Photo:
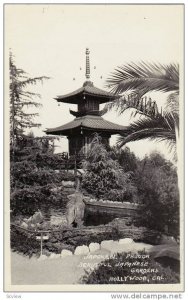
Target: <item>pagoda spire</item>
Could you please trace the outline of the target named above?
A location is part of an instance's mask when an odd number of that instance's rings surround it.
[[[86,75],[86,80],[89,80],[90,78],[90,64],[89,55],[90,53],[89,48],[86,48],[86,53],[85,51],[86,57],[86,72],[85,77]]]

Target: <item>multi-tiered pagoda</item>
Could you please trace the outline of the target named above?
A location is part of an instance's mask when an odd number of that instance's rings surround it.
[[[103,144],[109,144],[109,140],[111,135],[121,133],[126,127],[107,121],[100,116],[100,112],[99,108],[100,104],[112,101],[117,97],[113,94],[95,87],[90,80],[90,71],[89,50],[90,49],[86,48],[86,80],[82,87],[66,95],[58,96],[55,99],[59,102],[67,103],[72,104],[77,104],[77,111],[69,111],[75,118],[74,120],[68,123],[58,127],[50,129],[47,129],[46,133],[49,134],[67,136],[69,143],[69,154],[70,156],[79,154],[81,150],[85,152],[82,154],[87,154],[88,146],[91,142],[96,132],[101,136]]]

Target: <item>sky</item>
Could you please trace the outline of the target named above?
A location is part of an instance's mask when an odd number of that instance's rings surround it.
[[[32,86],[32,91],[40,93],[43,106],[39,111],[40,116],[39,120],[43,126],[38,130],[33,130],[36,135],[44,135],[44,129],[60,126],[70,121],[75,117],[69,114],[69,109],[77,110],[74,105],[64,104],[58,105],[54,98],[58,95],[66,94],[82,86],[85,79],[85,50],[88,46],[90,50],[91,79],[97,87],[104,89],[105,81],[110,74],[116,67],[131,62],[145,61],[150,62],[171,63],[175,62],[183,65],[183,6],[179,5],[84,5],[25,5],[5,5],[5,49],[6,59],[8,59],[8,49],[12,49],[17,67],[21,68],[27,72],[30,77],[47,76],[51,77],[41,85]],[[158,150],[170,159],[168,150],[165,144],[149,142],[144,140],[127,144],[137,156],[142,157],[154,150]],[[104,118],[115,123],[126,125],[130,122],[130,115],[129,111],[119,117],[116,112],[108,112]],[[150,94],[152,99],[157,101],[159,106],[164,106],[166,97],[165,93],[154,92]],[[66,138],[62,138],[56,151],[67,151],[68,145]],[[111,145],[115,144],[116,138],[114,135],[111,139]]]

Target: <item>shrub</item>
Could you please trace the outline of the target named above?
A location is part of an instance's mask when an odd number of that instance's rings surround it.
[[[40,203],[45,201],[46,200],[46,196],[40,191],[40,189],[31,188],[29,187],[30,188],[16,189],[15,189],[13,193],[11,195],[10,202],[12,212],[13,210],[13,215],[16,214],[20,214],[31,215],[36,211],[37,211],[40,206]]]
[[[107,198],[114,201],[123,201],[126,197],[126,200],[133,200],[136,193],[136,189],[132,182],[129,172],[125,173],[117,161],[111,158],[111,154],[105,147],[101,142],[101,137],[95,136],[90,146],[90,150],[86,159],[82,163],[85,170],[83,177],[82,184],[83,188],[88,192],[94,195],[98,198],[102,197]]]
[[[175,169],[170,162],[165,160],[162,156],[157,153],[153,153],[150,157],[145,157],[141,162],[136,172],[136,182],[138,190],[138,193],[144,206],[143,205],[143,210],[141,213],[141,224],[150,228],[158,230],[164,232],[168,226],[168,232],[176,237],[179,235],[179,196],[177,174]]]

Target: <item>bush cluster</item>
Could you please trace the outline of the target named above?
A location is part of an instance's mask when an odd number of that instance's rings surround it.
[[[96,136],[91,143],[90,150],[87,157],[83,162],[83,167],[85,171],[82,182],[82,185],[84,189],[98,198],[103,198],[115,201],[122,201],[126,200],[131,202],[135,200],[136,189],[131,179],[129,172],[124,172],[118,161],[111,157],[111,152],[107,150],[103,144],[98,136]]]

